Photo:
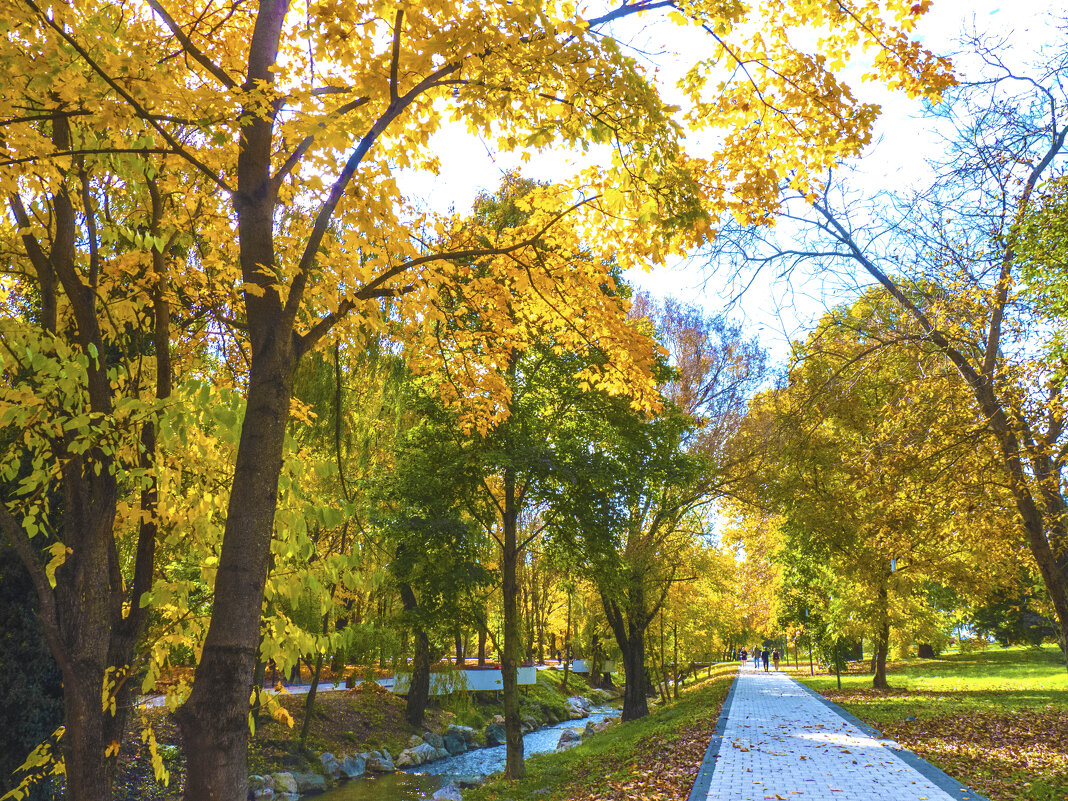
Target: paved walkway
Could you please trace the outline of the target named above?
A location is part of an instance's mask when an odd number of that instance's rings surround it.
[[[982,801],[982,797],[957,783],[936,768],[885,738],[783,673],[758,671],[747,664],[741,669],[724,706],[719,723],[689,801],[764,801],[769,798],[795,801]]]

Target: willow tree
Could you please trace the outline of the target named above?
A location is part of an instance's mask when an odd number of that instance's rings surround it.
[[[811,189],[816,175],[866,143],[878,108],[860,100],[830,71],[862,48],[875,48],[874,75],[915,94],[935,92],[947,83],[946,67],[908,39],[926,3],[814,5],[797,0],[751,9],[739,3],[627,2],[600,15],[570,2],[396,5],[335,0],[116,4],[100,0],[2,0],[0,186],[12,210],[4,233],[24,279],[65,314],[76,310],[69,346],[87,361],[105,352],[96,332],[106,314],[92,284],[103,269],[122,281],[121,265],[101,261],[99,219],[145,185],[129,174],[132,159],[143,174],[175,175],[180,197],[168,225],[190,231],[192,256],[173,299],[194,315],[210,314],[233,330],[246,366],[234,380],[247,399],[215,587],[213,615],[190,695],[178,714],[188,754],[187,796],[231,801],[245,797],[248,705],[295,367],[326,337],[403,318],[413,338],[430,333],[438,293],[465,257],[484,256],[520,290],[542,297],[537,313],[610,356],[589,382],[653,405],[647,357],[618,308],[600,302],[607,266],[658,262],[702,241],[720,211],[762,221],[777,204],[779,176]],[[435,170],[443,157],[433,136],[452,120],[507,150],[592,145],[593,166],[532,198],[529,221],[483,244],[456,218],[425,213],[398,190],[396,170]],[[705,33],[711,55],[688,74],[684,88],[691,127],[713,127],[720,144],[709,158],[696,159],[683,151],[676,111],[607,32],[622,17],[668,11],[671,23]],[[72,549],[69,577],[96,575],[81,589],[57,588],[64,620],[80,615],[106,639],[114,618],[105,581],[114,551],[115,517],[109,503],[95,508],[83,548]],[[88,746],[67,751],[69,790],[74,799],[106,796],[100,737],[74,735],[82,725],[99,728],[102,712],[87,708],[68,733]],[[494,371],[471,370],[459,377],[455,397],[473,396],[470,425],[486,429],[507,412],[493,400],[506,390]],[[34,532],[20,525],[18,491],[5,501],[14,519],[4,526],[31,564],[43,607],[57,603],[42,567],[23,546]],[[499,349],[513,346],[507,319],[488,316],[478,336]],[[789,40],[794,24],[825,31],[814,53],[798,50]],[[567,240],[584,242],[590,257],[580,268],[552,257]],[[28,223],[17,209],[22,196],[60,206]],[[92,392],[108,394],[106,369],[92,367],[85,378]],[[84,174],[96,175],[97,193],[80,191]],[[110,418],[114,403],[104,398],[91,411]],[[382,313],[384,299],[401,301]]]

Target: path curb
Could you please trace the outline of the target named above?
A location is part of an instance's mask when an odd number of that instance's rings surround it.
[[[688,797],[688,801],[706,801],[710,789],[712,777],[716,764],[721,746],[730,710],[734,697],[740,671],[737,672],[722,706],[718,717],[717,724],[698,771],[694,784]]]
[[[952,797],[961,801],[990,801],[986,797],[959,782],[931,763],[900,745],[894,741],[894,745],[888,749],[896,756]],[[787,676],[793,682],[833,712],[871,737],[878,739],[887,739],[884,734],[793,677]],[[689,801],[698,801],[691,796]]]

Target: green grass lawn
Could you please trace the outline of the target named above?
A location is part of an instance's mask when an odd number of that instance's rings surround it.
[[[887,665],[891,691],[872,691],[870,675],[857,673],[842,675],[842,690],[838,692],[835,676],[795,674],[800,680],[938,766],[957,779],[997,801],[1065,801],[1068,797],[1068,672],[1059,648],[1048,644],[1040,648],[993,646],[985,650],[965,653],[952,652],[932,660],[902,660]]]
[[[527,777],[517,782],[496,778],[482,788],[464,791],[464,801],[515,801],[532,798],[544,800],[593,801],[657,798],[666,801],[685,801],[717,720],[719,710],[737,670],[737,663],[731,662],[713,669],[711,679],[703,679],[682,691],[680,699],[657,708],[646,718],[613,726],[569,751],[534,756],[527,760]],[[575,721],[576,727],[581,727],[584,721]]]

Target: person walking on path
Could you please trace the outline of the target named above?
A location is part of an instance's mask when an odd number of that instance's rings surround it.
[[[777,648],[773,650],[772,657],[774,665],[775,670],[777,671],[779,670],[780,654]]]
[[[743,667],[748,658],[748,654],[745,648],[742,648],[740,652],[740,661]]]
[[[748,670],[738,673],[688,801],[763,801],[767,799],[789,799],[793,801],[984,801],[983,797],[863,724],[782,672],[761,677]]]
[[[769,671],[769,665],[770,651],[765,647],[762,652],[761,656],[765,673]]]

